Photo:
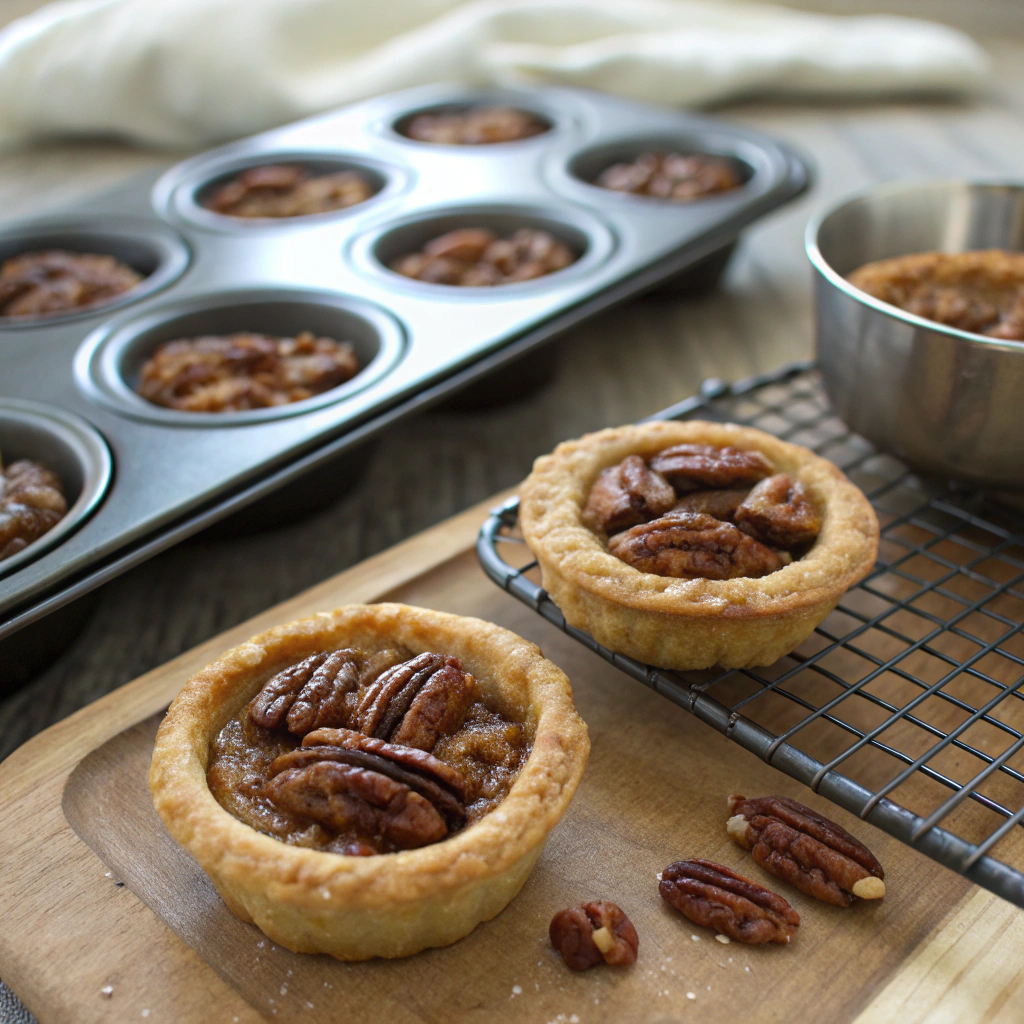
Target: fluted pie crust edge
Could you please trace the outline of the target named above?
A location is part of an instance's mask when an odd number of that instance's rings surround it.
[[[652,422],[603,430],[559,445],[552,454],[538,458],[521,489],[519,515],[523,536],[541,566],[542,584],[571,626],[584,630],[610,650],[668,669],[734,668],[770,665],[798,645],[836,605],[843,594],[870,571],[876,559],[879,531],[876,515],[866,497],[836,466],[807,449],[750,427],[693,420]],[[598,473],[634,453],[649,458],[666,448],[685,442],[759,450],[771,460],[777,473],[787,473],[801,482],[822,513],[822,530],[809,553],[767,577],[724,580],[679,579],[642,572],[609,553],[603,539],[583,524],[581,514]]]
[[[149,775],[155,808],[172,835],[200,864],[234,914],[254,923],[275,942],[295,952],[323,952],[344,960],[403,956],[459,940],[481,922],[495,917],[516,895],[531,871],[549,833],[568,808],[590,753],[586,727],[575,710],[568,678],[533,644],[490,622],[397,604],[347,606],[269,630],[230,650],[190,678],[171,706],[158,732]],[[348,646],[370,648],[386,639],[419,653],[429,650],[457,656],[478,681],[484,702],[533,733],[532,750],[507,796],[497,808],[453,837],[420,849],[366,857],[346,856],[290,845],[256,831],[221,808],[206,785],[209,743],[276,671],[313,653]]]

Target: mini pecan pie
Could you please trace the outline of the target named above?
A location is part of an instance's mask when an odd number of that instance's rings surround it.
[[[143,280],[143,276],[111,255],[51,250],[43,250],[23,253],[0,263],[0,317],[47,317],[102,305],[135,287]]]
[[[406,137],[425,143],[445,145],[482,145],[517,141],[544,133],[549,127],[545,121],[530,112],[504,106],[477,106],[465,110],[447,111],[428,111],[413,116],[400,130]]]
[[[55,473],[40,463],[27,460],[17,460],[5,468],[0,465],[0,561],[15,555],[52,529],[68,513],[61,482]]]
[[[564,269],[577,259],[577,255],[565,244],[547,231],[530,228],[520,228],[507,238],[500,237],[488,229],[471,227],[454,230],[428,241],[421,251],[407,254],[393,261],[389,268],[402,275],[430,283],[471,287],[483,287],[508,284],[530,280]]]
[[[209,210],[224,215],[239,218],[291,218],[323,213],[354,206],[371,198],[377,190],[363,174],[352,169],[318,174],[301,165],[275,164],[246,169],[214,190],[202,204]]]
[[[150,778],[155,806],[171,833],[201,864],[232,911],[293,952],[323,952],[348,960],[409,955],[425,948],[452,943],[501,911],[520,889],[577,787],[590,748],[585,727],[575,712],[568,680],[534,645],[488,622],[399,605],[347,606],[269,631],[228,652],[187,682],[158,731]]]
[[[690,421],[648,423],[602,431],[559,446],[553,454],[539,458],[521,491],[520,520],[525,539],[539,562],[544,586],[572,626],[585,630],[607,648],[650,664],[675,669],[768,665],[793,649],[833,609],[844,592],[872,569],[877,549],[879,524],[867,499],[835,466],[806,449],[754,429],[728,424]]]
[[[1002,340],[1024,341],[1024,253],[994,250],[957,253],[934,252],[914,254],[868,263],[849,274],[850,283],[872,296],[922,318],[962,330]]]
[[[632,161],[614,164],[602,171],[595,182],[599,187],[631,194],[685,202],[741,188],[744,182],[735,162],[724,158],[700,154],[685,155],[677,152],[661,153],[647,152],[641,154]]]
[[[225,412],[264,408],[302,401],[345,383],[360,371],[353,345],[305,331],[294,337],[273,337],[245,332],[222,336],[203,336],[166,342],[157,347],[140,369],[137,391],[144,398],[157,405],[189,412]]]

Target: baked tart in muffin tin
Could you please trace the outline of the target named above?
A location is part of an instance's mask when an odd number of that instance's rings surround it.
[[[542,584],[572,626],[586,631],[605,647],[648,664],[675,670],[768,665],[794,649],[836,605],[844,592],[870,572],[877,554],[878,522],[870,503],[836,466],[808,450],[750,427],[699,421],[665,421],[604,430],[560,445],[552,454],[539,458],[521,490],[519,515],[523,534],[541,569]]]
[[[202,866],[231,910],[291,951],[327,953],[344,960],[403,956],[456,941],[501,911],[525,883],[549,833],[569,805],[590,752],[586,728],[574,709],[568,678],[532,644],[489,622],[394,604],[346,607],[270,630],[233,649],[189,679],[169,709],[157,736],[150,777],[155,807],[172,835]]]

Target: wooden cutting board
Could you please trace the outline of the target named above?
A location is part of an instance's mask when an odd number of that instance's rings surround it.
[[[473,543],[491,501],[420,535],[215,638],[98,701],[31,740],[0,766],[0,974],[44,1023],[67,1021],[255,1022],[261,1020],[431,1022],[555,1022],[559,1024],[773,1021],[882,1022],[1009,1022],[1024,1019],[1024,913],[823,801],[666,701],[618,673],[488,582],[476,565]],[[593,751],[581,789],[523,891],[503,913],[455,946],[404,960],[350,965],[288,954],[227,913],[200,870],[166,837],[148,802],[144,777],[158,717],[190,673],[254,632],[340,603],[398,600],[491,619],[537,642],[571,677],[579,710],[590,727]],[[888,894],[883,903],[841,910],[816,903],[768,877],[725,837],[725,796],[786,792],[825,811],[865,840],[886,866]],[[783,891],[800,912],[803,926],[789,947],[754,948],[720,943],[666,906],[657,894],[656,872],[673,860],[696,856],[722,861]],[[639,960],[631,969],[570,973],[545,941],[548,920],[557,909],[592,898],[610,898],[626,908],[641,935]]]

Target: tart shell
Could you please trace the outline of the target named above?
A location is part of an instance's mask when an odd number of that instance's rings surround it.
[[[520,522],[524,537],[539,563],[543,585],[571,626],[584,630],[606,648],[655,666],[678,670],[769,665],[795,648],[836,605],[844,592],[868,573],[876,561],[879,527],[869,500],[833,464],[806,449],[753,428],[701,421],[660,421],[608,429],[559,445],[552,454],[539,458],[520,492]],[[765,577],[722,580],[672,578],[641,572],[609,553],[604,538],[585,526],[581,517],[591,487],[600,472],[634,453],[647,458],[682,442],[760,450],[772,461],[776,473],[787,473],[802,483],[822,514],[822,528],[814,545],[802,558]]]
[[[267,631],[234,648],[189,679],[169,709],[157,735],[150,776],[154,806],[173,837],[197,860],[235,915],[255,924],[274,941],[293,951],[327,953],[343,960],[407,956],[426,948],[451,944],[503,910],[523,886],[550,832],[566,810],[581,778],[590,748],[586,727],[574,709],[569,681],[532,643],[486,621],[396,604],[346,606]],[[504,801],[479,821],[446,840],[418,849],[368,857],[346,856],[287,844],[245,825],[220,806],[206,784],[210,742],[276,671],[315,652],[351,646],[371,651],[388,640],[418,653],[432,649],[457,656],[477,679],[485,704],[521,724],[532,738],[532,750]]]

